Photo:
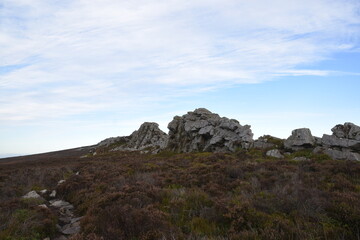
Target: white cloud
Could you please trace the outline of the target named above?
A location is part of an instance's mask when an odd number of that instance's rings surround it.
[[[103,0],[83,1],[44,1],[4,0],[0,17],[1,22],[0,43],[1,47],[0,58],[1,67],[22,64],[26,66],[0,76],[0,120],[20,120],[37,119],[47,116],[57,117],[107,108],[133,108],[146,101],[159,102],[187,93],[191,94],[231,84],[254,83],[270,80],[278,76],[314,75],[319,76],[329,75],[332,71],[300,69],[300,65],[313,63],[329,58],[335,52],[356,48],[359,36],[359,1],[340,0],[248,1],[243,0],[209,1],[160,0],[154,1],[132,0],[127,1]]]

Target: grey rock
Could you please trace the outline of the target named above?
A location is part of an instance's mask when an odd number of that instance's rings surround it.
[[[159,129],[159,125],[157,123],[149,122],[144,122],[137,131],[133,132],[130,136],[130,140],[126,147],[141,150],[147,148],[152,148],[163,149],[167,146],[168,137],[166,133]]]
[[[266,152],[266,156],[277,158],[284,158],[284,157],[278,149],[274,149],[270,150]]]
[[[27,199],[44,199],[35,191],[31,191],[26,194],[27,195],[22,196],[22,198]]]
[[[339,138],[334,135],[328,135],[324,134],[322,138],[322,144],[326,146],[344,148],[349,148],[355,150],[360,151],[360,141],[349,139],[343,138]]]
[[[125,144],[130,140],[129,137],[112,137],[103,140],[97,144],[97,148],[102,147],[108,147],[112,145],[120,145]]]
[[[53,200],[51,201],[50,202],[50,206],[58,208],[63,208],[72,209],[74,208],[73,205],[72,205],[68,202],[61,200]]]
[[[356,140],[360,141],[360,127],[352,123],[348,122],[344,123],[346,124],[340,125],[342,124],[337,125],[330,130],[333,132],[333,135],[339,138],[343,138]]]
[[[242,126],[237,120],[221,117],[217,114],[215,114],[204,108],[199,108],[192,112],[189,112],[181,117],[175,116],[172,121],[168,124],[169,136],[167,147],[169,150],[177,152],[193,152],[198,151],[221,152],[233,152],[239,148],[244,148],[246,149],[252,146],[253,142],[253,135],[249,125]]]
[[[293,159],[293,160],[298,161],[310,161],[310,159],[305,157],[296,157],[294,158]]]
[[[80,222],[75,222],[73,223],[67,224],[62,227],[60,231],[62,233],[66,235],[73,235],[79,233],[81,229],[80,224]]]
[[[285,148],[294,150],[296,150],[294,151],[313,147],[315,144],[315,139],[312,135],[310,129],[306,128],[299,128],[301,129],[296,129],[292,131],[292,135],[286,140],[285,140],[284,144]]]
[[[56,190],[53,190],[49,196],[49,197],[54,198],[55,198],[57,193]]]
[[[334,149],[329,148],[329,149],[324,150],[324,153],[328,155],[332,158],[336,160],[347,160],[360,161],[360,154],[355,152],[353,152],[347,149],[340,150]]]
[[[46,189],[44,189],[39,192],[42,194],[46,194],[48,190]]]
[[[42,204],[38,205],[38,207],[43,208],[48,208],[46,204]]]
[[[59,185],[63,183],[65,183],[65,180],[59,180],[58,182],[58,186]]]
[[[281,141],[283,140],[279,138],[277,138],[269,135],[265,135],[260,137],[256,140],[255,141],[253,145],[254,148],[263,149],[279,147],[281,146],[278,146],[274,143],[272,142],[270,142],[274,140]]]
[[[138,130],[133,132],[130,136],[113,138],[109,138],[102,141],[98,144],[98,148],[105,147],[109,147],[111,151],[140,151],[143,153],[149,152],[152,153],[156,153],[163,149],[167,146],[168,139],[168,135],[162,131],[157,123],[149,122],[144,122]]]

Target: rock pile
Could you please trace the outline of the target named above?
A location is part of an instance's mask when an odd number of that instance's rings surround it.
[[[169,150],[177,152],[191,152],[198,151],[221,152],[233,152],[238,148],[243,148],[247,149],[250,148],[253,142],[253,135],[249,125],[242,126],[237,120],[225,118],[211,112],[203,108],[199,108],[193,112],[189,112],[181,117],[177,116],[168,124],[169,132],[169,141],[167,146]]]
[[[324,134],[318,147],[313,150],[317,153],[322,152],[330,156],[331,158],[339,160],[355,160],[360,161],[360,127],[352,123],[348,122],[342,125],[337,125],[330,130],[334,133],[331,135]]]
[[[83,217],[76,217],[74,213],[74,206],[68,202],[64,201],[60,199],[54,199],[48,201],[44,199],[55,198],[56,196],[56,190],[50,191],[45,189],[38,192],[42,195],[39,195],[36,191],[32,191],[23,196],[22,198],[29,199],[38,199],[42,200],[42,204],[38,205],[38,207],[47,208],[53,211],[58,217],[58,223],[56,226],[58,232],[57,236],[52,240],[65,240],[69,237],[80,232],[81,228],[80,225],[80,221]],[[59,184],[65,183],[65,180],[59,180]],[[44,239],[50,239],[49,237]]]

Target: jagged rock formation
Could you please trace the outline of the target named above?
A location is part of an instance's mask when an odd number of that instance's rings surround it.
[[[249,125],[242,126],[237,120],[225,118],[213,113],[208,110],[200,107],[193,112],[189,112],[181,117],[177,116],[168,124],[169,132],[169,141],[167,147],[170,151],[181,152],[208,151],[211,152],[233,152],[238,148],[243,148],[248,149],[253,144],[253,135]]]
[[[312,135],[310,129],[306,128],[299,128],[301,129],[296,129],[292,131],[292,135],[286,140],[285,139],[284,145],[286,149],[290,149],[294,151],[303,150],[301,149],[311,148],[315,146],[316,141],[314,137]]]
[[[242,126],[237,120],[219,116],[204,108],[199,108],[191,112],[189,112],[181,117],[176,115],[168,125],[169,135],[160,130],[157,123],[149,122],[143,123],[137,131],[135,131],[129,136],[109,138],[102,141],[96,145],[94,155],[103,151],[140,151],[144,153],[157,153],[165,149],[176,152],[233,152],[240,148],[245,149],[254,148],[267,150],[266,155],[272,157],[280,158],[284,157],[282,154],[306,149],[311,150],[315,153],[324,153],[335,159],[360,160],[360,127],[352,123],[348,122],[342,125],[337,125],[332,129],[333,135],[328,135],[324,134],[322,138],[314,137],[309,128],[302,128],[293,130],[291,136],[285,140],[268,135],[261,136],[254,142],[252,132],[249,125]]]
[[[156,123],[150,122],[146,122],[142,124],[138,130],[133,132],[130,136],[110,138],[106,139],[102,141],[97,145],[97,149],[100,149],[106,147],[111,151],[148,151],[154,153],[158,152],[166,147],[168,139],[168,135],[159,129],[159,125]]]
[[[331,135],[324,134],[318,147],[315,148],[314,151],[316,153],[322,152],[330,156],[331,158],[339,160],[355,160],[360,161],[360,127],[352,123],[347,122],[343,125],[339,124],[330,130],[334,133]]]

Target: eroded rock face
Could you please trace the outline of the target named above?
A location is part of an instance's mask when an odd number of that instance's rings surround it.
[[[253,142],[253,135],[249,125],[242,126],[237,120],[225,118],[213,113],[208,110],[200,107],[193,112],[189,112],[181,117],[177,116],[168,124],[169,134],[168,149],[177,152],[193,152],[198,151],[221,152],[232,152],[239,148],[244,148],[246,149],[252,146]]]
[[[144,122],[138,130],[133,132],[130,136],[120,138],[123,142],[126,137],[127,140],[122,144],[112,149],[113,151],[117,151],[121,150],[126,151],[130,151],[145,150],[154,153],[156,153],[163,149],[167,146],[168,139],[168,135],[161,130],[160,129],[158,124],[153,122]]]
[[[295,151],[308,148],[314,147],[316,142],[315,138],[312,135],[310,129],[306,128],[299,128],[301,129],[296,129],[292,131],[292,134],[284,143],[285,148],[290,149]]]

